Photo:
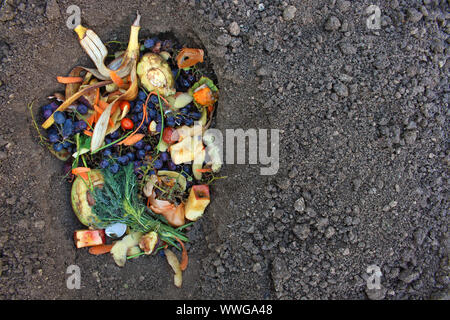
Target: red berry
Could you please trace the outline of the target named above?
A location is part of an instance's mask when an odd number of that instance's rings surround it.
[[[134,124],[132,120],[128,118],[123,118],[121,121],[121,127],[125,130],[129,130],[133,128],[134,126]]]

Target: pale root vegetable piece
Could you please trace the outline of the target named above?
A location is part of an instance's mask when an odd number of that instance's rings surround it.
[[[127,253],[127,257],[129,257],[140,253],[141,252],[141,248],[140,250],[139,246],[135,246],[128,248]]]
[[[168,147],[169,149],[169,144],[168,144],[162,140],[161,139],[161,143],[159,145],[159,150],[160,152],[164,152],[167,151]]]
[[[199,219],[203,214],[206,208],[210,202],[210,196],[209,189],[208,185],[194,185],[191,189],[186,205],[185,212],[185,217],[191,221],[195,221]]]
[[[195,158],[193,164],[192,163],[192,168],[193,174],[195,179],[200,180],[202,179],[202,172],[198,169],[202,169],[204,161],[205,161],[206,153],[207,152],[202,152],[204,153],[199,154],[199,156]]]
[[[187,137],[181,141],[177,143],[170,146],[169,149],[171,156],[172,160],[176,165],[193,161],[195,159],[205,159],[205,150],[200,136],[195,136],[193,137]]]
[[[142,235],[142,233],[140,232],[133,232],[124,237],[122,240],[116,242],[111,250],[111,254],[112,254],[114,260],[118,266],[123,267],[125,264],[127,256],[127,252],[129,248],[136,246],[137,246]]]
[[[181,141],[188,137],[197,136],[201,135],[202,133],[202,127],[198,125],[196,127],[195,125],[190,127],[184,125],[176,129],[177,134],[179,139],[177,140]]]
[[[185,92],[183,93],[177,94],[174,102],[173,107],[176,109],[180,109],[192,102],[193,98],[191,95]]]
[[[174,283],[176,287],[180,288],[182,285],[182,271],[178,259],[174,253],[170,250],[165,248],[164,252],[166,257],[169,264],[172,268],[175,273],[174,278]]]
[[[142,236],[139,242],[139,248],[143,250],[146,255],[148,255],[152,253],[155,247],[158,242],[158,235],[156,232],[152,231]]]

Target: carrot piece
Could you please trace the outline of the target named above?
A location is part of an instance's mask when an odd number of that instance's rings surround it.
[[[99,255],[104,254],[110,252],[113,246],[113,244],[102,244],[104,245],[100,245],[94,246],[89,249],[89,253],[95,255]]]
[[[199,89],[193,93],[193,97],[195,101],[203,106],[208,106],[214,104],[215,100],[212,91],[209,87],[205,86],[205,87]]]
[[[84,181],[88,182],[89,180],[88,174],[87,173],[92,169],[85,167],[79,167],[72,169],[72,174],[77,175],[79,175]]]
[[[203,62],[204,53],[205,52],[201,49],[183,48],[177,56],[176,58],[177,64],[180,69],[183,68],[187,68],[192,66],[200,62]]]
[[[120,88],[123,87],[124,83],[124,81],[117,75],[115,71],[111,70],[110,73],[111,80]]]
[[[100,89],[98,88],[97,87],[95,100],[94,104],[97,105],[99,104],[100,98]]]
[[[95,105],[93,106],[97,114],[100,115],[103,113],[104,109],[103,109],[99,106],[97,105]]]
[[[93,133],[91,131],[85,130],[84,129],[83,133],[88,136],[92,137],[93,135]]]
[[[139,133],[134,135],[130,138],[131,135],[124,140],[126,142],[122,143],[127,146],[131,146],[133,145],[144,138],[145,136],[145,134],[141,134]],[[128,139],[129,138],[131,139]]]
[[[188,256],[187,251],[183,243],[179,238],[175,237],[176,239],[180,244],[182,248],[182,256],[180,265],[180,269],[183,271],[187,268],[188,264]]]
[[[78,77],[74,76],[73,77],[69,76],[67,77],[57,76],[57,80],[59,83],[66,84],[79,83],[83,82],[83,78],[82,77]]]
[[[103,110],[105,110],[108,106],[109,105],[106,101],[100,100],[98,104],[97,105]]]
[[[72,174],[76,174],[74,175],[81,173],[86,173],[90,171],[91,171],[91,169],[86,167],[78,167],[73,169],[72,170]]]
[[[120,105],[120,101],[116,101],[113,106],[111,110],[111,115],[113,115],[116,111],[117,109]]]
[[[213,170],[210,168],[205,168],[201,169],[196,169],[197,172],[206,173],[206,172],[210,172]]]

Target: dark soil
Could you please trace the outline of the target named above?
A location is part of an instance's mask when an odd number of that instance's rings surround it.
[[[410,1],[278,0],[133,1],[2,1],[0,16],[0,206],[0,299],[398,299],[448,299],[449,269],[448,193],[449,71],[449,0]],[[142,15],[142,35],[169,33],[188,46],[202,46],[217,77],[221,92],[216,127],[221,129],[280,128],[280,171],[274,176],[260,176],[258,165],[226,165],[221,173],[229,178],[217,182],[212,190],[212,202],[206,214],[190,232],[190,263],[181,289],[174,288],[172,272],[163,257],[140,258],[119,269],[109,255],[98,257],[74,248],[72,232],[82,227],[72,212],[69,195],[70,187],[62,178],[62,163],[41,146],[26,105],[34,100],[36,108],[46,103],[45,97],[62,88],[55,80],[56,75],[66,75],[75,65],[91,65],[72,31],[66,27],[66,8],[74,3],[81,8],[83,24],[95,30],[103,40],[127,40],[130,25],[138,9]],[[375,3],[381,8],[381,30],[367,29],[365,9]],[[374,264],[381,268],[381,290],[366,290],[367,267]],[[66,268],[74,264],[81,268],[81,290],[68,290]]]

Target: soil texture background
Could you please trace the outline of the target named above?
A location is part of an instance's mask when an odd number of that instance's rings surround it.
[[[25,1],[2,0],[0,20],[0,299],[400,299],[448,299],[449,271],[448,189],[449,75],[449,0],[360,0],[279,0],[79,1],[75,0]],[[117,268],[110,256],[92,256],[85,250],[75,250],[72,235],[74,230],[82,228],[72,211],[70,203],[70,185],[62,179],[62,163],[41,147],[27,107],[34,100],[36,116],[50,94],[64,88],[56,83],[55,76],[67,74],[75,65],[93,66],[66,23],[69,5],[80,6],[83,25],[90,27],[104,40],[126,40],[137,9],[141,14],[142,36],[169,33],[188,46],[205,48],[207,62],[216,74],[221,93],[215,126],[220,129],[280,129],[279,172],[272,176],[260,175],[260,165],[225,165],[221,173],[229,178],[217,182],[212,189],[212,201],[205,215],[189,232],[189,263],[181,289],[174,288],[172,271],[163,257],[142,258]],[[81,290],[69,290],[66,285],[67,267],[74,264],[81,269]],[[381,268],[381,288],[368,290],[368,268],[372,264]],[[376,4],[380,10],[380,29],[368,29],[366,8]]]

